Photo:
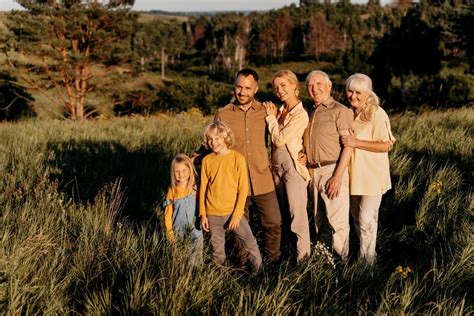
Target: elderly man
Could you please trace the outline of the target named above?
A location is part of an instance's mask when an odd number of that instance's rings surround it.
[[[343,261],[347,260],[349,249],[349,179],[347,167],[352,151],[349,147],[342,148],[340,141],[340,136],[349,134],[353,119],[352,114],[348,108],[336,101],[331,96],[332,83],[326,73],[316,69],[307,75],[306,84],[308,94],[314,103],[314,108],[310,115],[310,121],[303,138],[309,172],[311,177],[310,188],[313,198],[315,224],[317,234],[320,229],[325,215],[331,229],[333,246],[333,250],[340,256]]]
[[[248,208],[251,201],[256,205],[264,231],[265,243],[266,263],[276,263],[280,258],[281,228],[281,216],[273,180],[269,166],[268,154],[266,146],[266,124],[265,120],[266,112],[261,103],[254,98],[258,88],[258,74],[252,69],[244,68],[237,73],[234,88],[235,101],[219,109],[214,120],[223,122],[229,125],[235,135],[235,143],[233,148],[246,158],[249,173],[250,185],[250,190],[246,206],[245,214],[248,219]]]

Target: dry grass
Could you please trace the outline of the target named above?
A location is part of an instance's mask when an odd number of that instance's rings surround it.
[[[430,112],[419,116],[403,115],[392,121],[397,142],[391,160],[394,189],[385,195],[380,212],[380,232],[378,238],[379,265],[374,270],[354,262],[335,270],[331,268],[326,257],[313,254],[306,266],[294,267],[287,261],[256,276],[251,276],[236,269],[215,267],[207,256],[204,267],[192,270],[187,262],[185,245],[170,246],[166,243],[160,205],[168,182],[170,161],[179,152],[190,153],[200,145],[202,132],[209,119],[198,112],[82,122],[48,121],[35,120],[0,124],[0,306],[5,315],[32,314],[184,314],[430,314],[457,315],[474,313],[472,289],[474,254],[472,228],[472,177],[473,151],[472,108],[446,112]]]

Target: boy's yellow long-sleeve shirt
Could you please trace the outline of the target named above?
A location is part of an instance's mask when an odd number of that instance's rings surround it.
[[[199,207],[199,214],[202,215],[224,216],[232,214],[232,218],[239,220],[242,218],[249,189],[249,185],[247,167],[245,159],[241,154],[233,150],[222,156],[213,153],[208,154],[202,161]]]

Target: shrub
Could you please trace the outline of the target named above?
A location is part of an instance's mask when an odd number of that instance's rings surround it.
[[[210,81],[207,77],[189,78],[185,78],[169,81],[165,90],[158,93],[158,98],[154,105],[154,109],[159,110],[166,110],[176,112],[185,111],[195,107],[200,109],[205,114],[214,113],[217,108],[226,104],[230,101],[232,94],[232,85]]]

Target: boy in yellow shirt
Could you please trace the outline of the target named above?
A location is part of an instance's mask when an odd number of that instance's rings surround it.
[[[207,155],[202,162],[199,207],[199,212],[203,229],[211,233],[212,258],[218,264],[223,265],[225,261],[225,227],[234,232],[248,252],[253,269],[257,271],[261,268],[262,258],[255,238],[246,219],[243,215],[249,187],[248,173],[245,158],[239,153],[231,149],[234,142],[234,136],[231,130],[224,122],[214,122],[207,126],[204,135],[204,140],[206,144],[213,152]]]

